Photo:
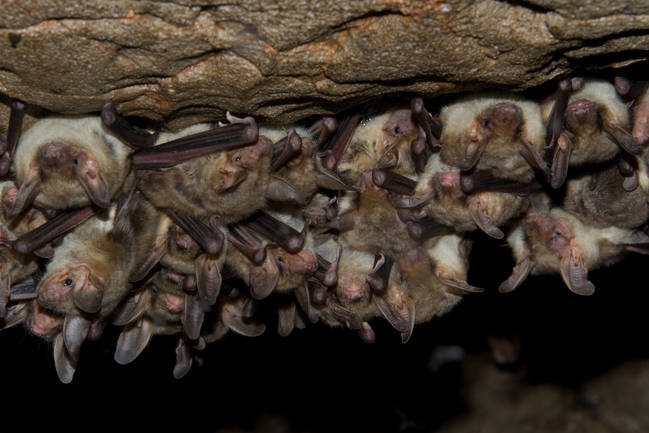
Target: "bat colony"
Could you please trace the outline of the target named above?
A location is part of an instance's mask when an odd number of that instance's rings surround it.
[[[369,320],[382,315],[408,341],[415,325],[450,311],[465,295],[483,291],[466,282],[471,244],[466,234],[477,229],[510,245],[516,264],[509,278],[500,285],[500,292],[511,292],[531,274],[560,274],[568,289],[583,296],[595,292],[587,271],[619,261],[627,252],[648,252],[649,238],[640,228],[649,218],[648,195],[649,92],[646,84],[617,77],[614,83],[577,77],[560,80],[557,92],[540,102],[500,91],[460,97],[431,116],[420,98],[370,117],[322,118],[307,129],[257,125],[253,117],[239,118],[228,114],[226,123],[195,125],[177,133],[152,132],[133,126],[108,102],[99,116],[59,116],[42,119],[22,134],[23,103],[12,102],[7,137],[0,136],[1,209],[0,214],[0,325],[6,328],[22,323],[30,333],[53,342],[56,372],[64,384],[72,380],[84,341],[99,339],[107,323],[121,328],[114,357],[120,365],[133,361],[156,334],[177,335],[175,378],[183,377],[206,345],[230,332],[258,337],[266,326],[255,319],[255,308],[269,298],[277,307],[277,331],[282,337],[319,321],[356,330],[365,342],[376,339]]]

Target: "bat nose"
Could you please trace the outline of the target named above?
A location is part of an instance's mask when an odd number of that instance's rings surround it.
[[[522,121],[522,111],[517,105],[508,102],[504,102],[495,105],[492,120],[495,125],[501,125],[504,127],[508,127],[513,129],[519,126]]]
[[[574,128],[584,124],[594,124],[596,120],[597,112],[595,103],[586,99],[582,99],[570,103],[567,110],[566,119],[569,125]]]

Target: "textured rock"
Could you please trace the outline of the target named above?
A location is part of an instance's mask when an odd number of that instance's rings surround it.
[[[77,113],[97,111],[106,100],[116,101],[123,113],[146,117],[178,127],[201,120],[220,118],[226,110],[287,122],[315,114],[335,112],[381,95],[411,92],[429,96],[475,88],[501,86],[517,89],[538,85],[586,64],[593,67],[627,64],[644,58],[649,48],[649,3],[643,0],[574,2],[569,0],[494,1],[484,0],[373,1],[239,0],[112,1],[0,0],[0,92],[56,112]],[[0,124],[6,125],[4,106]]]

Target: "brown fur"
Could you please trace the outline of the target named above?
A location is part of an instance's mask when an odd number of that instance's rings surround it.
[[[79,314],[72,297],[72,290],[85,279],[84,275],[88,275],[87,284],[103,292],[99,317],[107,317],[127,294],[130,287],[129,280],[150,256],[152,245],[158,245],[166,242],[168,228],[165,224],[165,219],[145,200],[137,193],[118,215],[115,205],[88,220],[66,236],[62,244],[56,248],[54,257],[47,267],[47,271],[39,285],[39,303],[50,310],[65,314]],[[67,278],[72,280],[72,286],[64,285]]]
[[[645,223],[649,217],[649,211],[648,196],[641,188],[637,188],[633,191],[626,191],[623,187],[624,178],[616,166],[612,166],[606,170],[568,181],[566,187],[566,195],[564,201],[564,206],[566,210],[579,216],[582,220],[587,221],[595,226],[600,227],[616,226],[622,228],[633,228],[638,227]]]
[[[138,173],[139,180],[138,187],[156,207],[171,209],[179,213],[203,219],[214,218],[217,224],[227,224],[244,218],[265,206],[264,192],[269,180],[270,144],[268,140],[262,137],[257,144],[226,152],[222,152],[191,160],[176,166],[158,171],[143,171]],[[227,164],[239,159],[242,161],[255,160],[254,165],[243,166],[246,176],[242,182],[228,189],[223,188],[224,177],[221,169]]]
[[[466,150],[472,138],[473,131],[481,132],[481,122],[489,109],[497,104],[507,103],[512,104],[519,108],[522,118],[520,125],[514,129],[500,127],[493,130],[493,134],[487,139],[483,152],[476,165],[476,169],[492,171],[495,176],[525,183],[532,181],[535,175],[532,168],[519,152],[523,149],[522,140],[528,141],[540,156],[544,150],[544,130],[540,111],[538,105],[515,94],[484,93],[482,94],[466,96],[443,108],[440,114],[442,129],[440,140],[442,144],[441,157],[445,163],[453,166],[461,167]]]
[[[39,150],[50,143],[59,143],[87,153],[96,159],[99,171],[108,184],[110,198],[119,192],[130,169],[130,149],[102,125],[101,119],[97,116],[91,117],[53,117],[40,120],[22,135],[17,147],[13,165],[18,185],[22,185],[27,178],[32,167],[39,165]],[[72,207],[80,207],[90,204],[90,199],[70,166],[45,168],[41,167],[40,193],[35,197],[34,203],[39,207],[51,209],[64,209]]]

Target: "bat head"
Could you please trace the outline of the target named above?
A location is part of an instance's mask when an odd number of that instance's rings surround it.
[[[369,302],[371,293],[369,285],[367,283],[365,275],[358,271],[356,272],[343,272],[338,274],[338,283],[336,287],[335,292],[339,300],[344,304],[361,303],[365,304]]]
[[[247,179],[248,173],[261,163],[262,158],[270,154],[272,147],[272,143],[264,137],[260,137],[258,141],[253,145],[232,150],[224,153],[215,164],[218,181],[214,183],[219,191],[230,191]]]
[[[458,167],[464,170],[468,170],[477,164],[489,141],[493,137],[497,137],[513,139],[517,135],[523,120],[523,116],[521,108],[515,104],[510,102],[500,102],[490,106],[478,114],[468,129],[463,145],[464,149],[464,155]]]
[[[184,297],[176,294],[164,291],[158,291],[155,301],[157,306],[163,310],[171,314],[179,314],[183,312],[185,307],[185,301]]]
[[[63,325],[64,317],[51,312],[43,308],[36,303],[33,303],[33,309],[27,321],[27,328],[30,333],[34,335],[48,340],[54,338],[59,332]]]
[[[103,281],[100,277],[94,275],[90,267],[85,264],[68,265],[46,277],[39,285],[37,301],[40,305],[48,309],[55,311],[69,312],[75,307],[84,312],[92,314],[98,313],[101,308],[103,296],[105,289]]]
[[[111,198],[108,185],[101,171],[98,161],[89,151],[74,145],[58,141],[46,143],[39,148],[36,156],[37,164],[40,169],[41,177],[45,179],[52,177],[56,177],[67,180],[78,180],[92,202],[101,207],[109,207]]]
[[[411,109],[398,109],[393,112],[382,127],[383,139],[381,143],[383,150],[405,138],[413,136],[418,133],[418,128],[414,121]]]
[[[533,244],[539,242],[548,248],[559,256],[563,256],[571,241],[574,237],[574,231],[572,225],[567,221],[561,218],[548,215],[529,214],[524,221],[525,231]]]
[[[414,248],[408,251],[407,251],[399,257],[398,264],[399,271],[404,279],[411,281],[417,279],[426,278],[430,276],[432,269],[432,264],[428,255],[422,248]]]
[[[592,128],[597,127],[600,121],[600,116],[599,114],[600,108],[599,104],[587,99],[578,99],[569,103],[566,109],[565,118],[567,127],[574,132],[582,130],[585,128]]]
[[[317,261],[313,254],[308,251],[303,249],[293,255],[281,248],[269,248],[269,253],[273,255],[281,273],[290,274],[306,275],[314,273],[317,269]]]

